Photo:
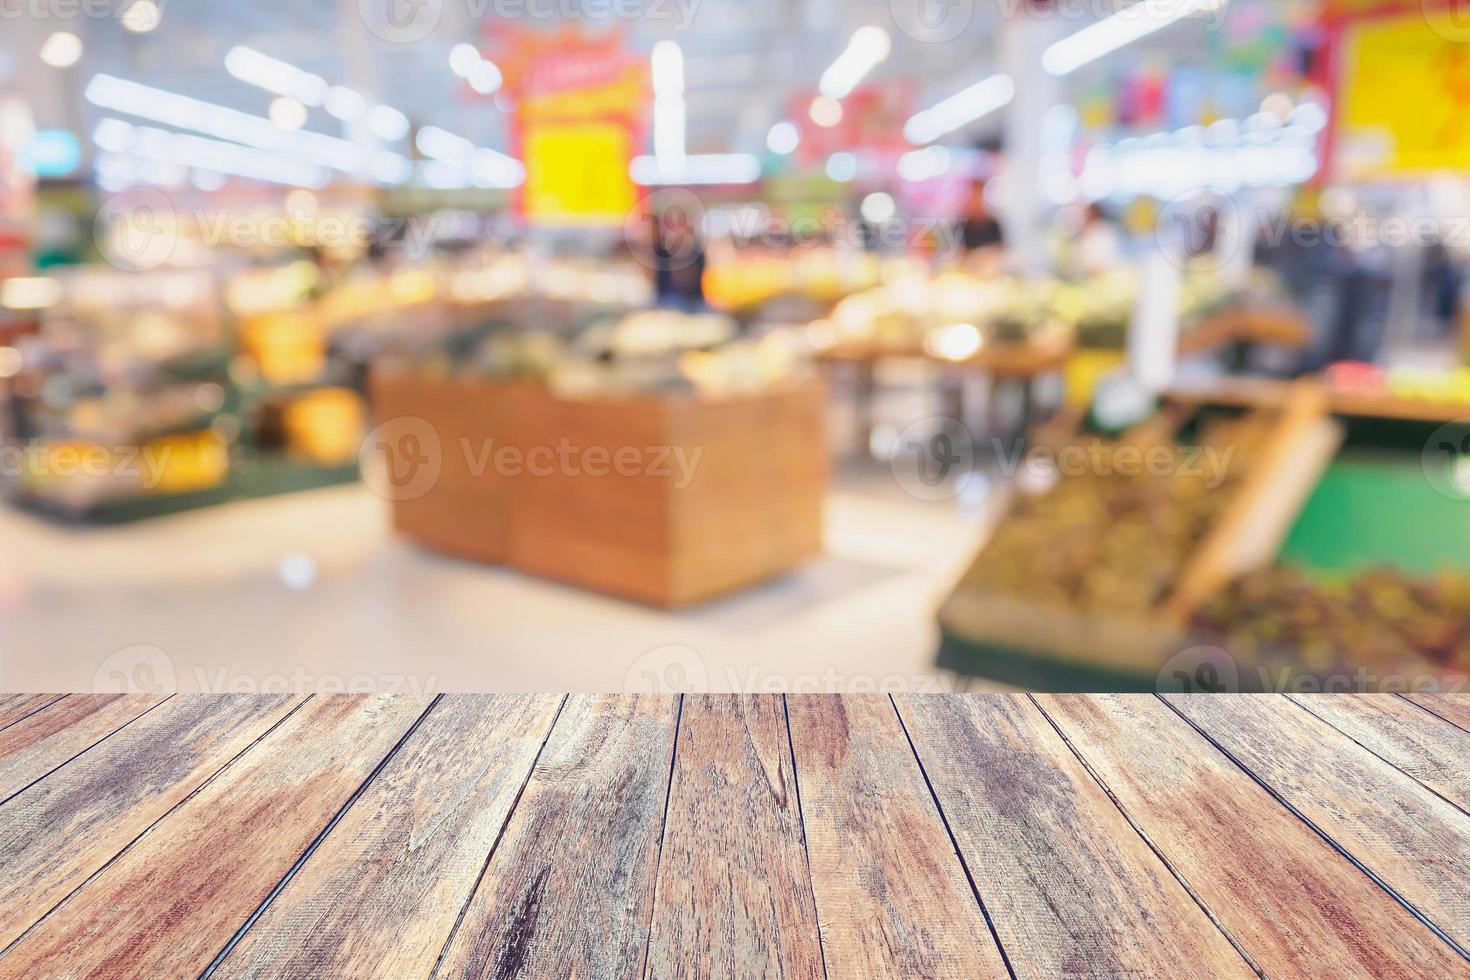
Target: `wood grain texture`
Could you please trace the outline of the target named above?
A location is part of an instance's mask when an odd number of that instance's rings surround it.
[[[301,699],[278,696],[200,696],[174,697],[0,806],[0,951],[65,897],[283,717]],[[6,973],[5,959],[0,959],[0,976]]]
[[[1033,703],[1022,694],[941,698],[903,696],[895,700],[1017,977],[1094,976],[1255,976],[1249,965],[1130,825]]]
[[[960,980],[1007,976],[1006,968],[889,699],[880,695],[857,695],[840,698],[814,695],[787,698],[816,908],[830,978],[922,978]]]
[[[0,974],[36,977],[196,976],[203,970],[427,707],[430,699],[406,696],[314,697],[190,797],[0,957]]]
[[[1405,698],[1455,725],[1463,730],[1470,731],[1470,695],[1460,694],[1405,694]]]
[[[55,694],[10,694],[0,696],[0,730],[5,728],[55,702],[62,699],[65,695]]]
[[[430,975],[545,740],[562,699],[559,695],[445,696],[438,703],[214,972],[216,978],[343,977],[426,978]]]
[[[498,846],[435,975],[454,978],[637,977],[643,969],[679,701],[669,696],[571,696],[567,701]]]
[[[0,801],[5,800],[29,784],[97,743],[164,700],[164,695],[72,695],[0,731]]]
[[[1447,945],[1153,695],[1084,696],[1039,694],[1036,699],[1122,808],[1254,962],[1270,976],[1401,977],[1451,976],[1465,973],[1468,965]]]
[[[1470,812],[1470,733],[1393,694],[1358,694],[1354,695],[1288,695],[1290,699],[1348,736],[1356,742],[1465,811]]]
[[[814,980],[825,975],[807,865],[783,699],[777,695],[687,695],[683,707],[650,935],[647,975],[658,980],[767,978],[771,980]]]
[[[1214,740],[1223,749],[1464,949],[1470,946],[1470,817],[1312,714],[1279,696],[1243,695],[1167,695],[1166,701]]]

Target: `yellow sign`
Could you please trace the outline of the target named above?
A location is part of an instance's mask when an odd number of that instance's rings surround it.
[[[1411,15],[1349,22],[1343,27],[1339,87],[1339,117],[1333,167],[1338,177],[1356,181],[1421,175],[1442,170],[1470,170],[1470,31],[1448,16],[1438,17],[1417,11]]]
[[[615,122],[586,121],[540,124],[526,134],[524,147],[527,172],[524,196],[525,213],[536,219],[567,224],[621,224],[637,202],[636,191],[628,176],[628,160],[632,157],[631,132],[626,125]]]

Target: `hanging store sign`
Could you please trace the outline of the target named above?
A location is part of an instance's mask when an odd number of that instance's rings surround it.
[[[1413,3],[1411,7],[1338,0],[1333,21],[1331,70],[1335,93],[1330,168],[1338,180],[1378,180],[1420,177],[1437,172],[1470,170],[1470,18],[1458,12],[1456,4]],[[1413,109],[1408,112],[1405,99],[1412,95]]]
[[[643,146],[650,92],[646,60],[624,51],[620,37],[586,39],[575,33],[538,34],[520,31],[513,39],[504,39],[508,55],[503,60],[507,91],[513,100],[515,155],[524,161],[527,176],[518,196],[521,213],[532,222],[552,226],[621,225],[639,199],[629,173],[630,162]]]

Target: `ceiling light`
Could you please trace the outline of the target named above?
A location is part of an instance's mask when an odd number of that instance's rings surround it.
[[[499,68],[492,62],[488,60],[480,60],[471,70],[468,76],[468,81],[471,87],[478,93],[484,95],[490,95],[499,90],[503,82],[503,77]]]
[[[395,142],[406,138],[411,128],[409,118],[401,112],[386,105],[375,105],[367,112],[367,120],[370,131],[379,138],[391,142]]]
[[[94,142],[113,156],[192,167],[197,171],[208,171],[299,187],[320,187],[328,182],[328,172],[322,166],[229,142],[144,126],[136,127],[118,120],[103,119],[94,133]],[[110,136],[121,131],[117,127],[127,127],[128,139],[124,148]],[[99,135],[108,140],[105,146]]]
[[[799,146],[800,134],[796,126],[789,121],[784,120],[772,125],[767,137],[767,147],[773,153],[780,155],[786,155],[791,153]]]
[[[310,163],[357,175],[376,171],[377,165],[372,154],[351,141],[303,130],[284,130],[268,119],[164,90],[99,73],[90,80],[83,93],[87,101],[101,108],[163,123],[176,128],[199,132],[218,139],[274,152],[292,154]]]
[[[888,34],[883,28],[869,25],[855,32],[843,52],[822,75],[819,84],[819,89],[822,94],[834,99],[840,99],[848,95],[865,76],[890,54],[891,44]]]
[[[746,184],[759,180],[761,172],[760,160],[751,154],[695,154],[685,156],[682,169],[673,172],[660,168],[655,156],[641,156],[634,158],[630,166],[630,175],[636,184],[645,185]]]
[[[826,162],[825,171],[829,178],[838,182],[847,182],[856,177],[858,168],[856,158],[849,152],[839,152],[831,155]]]
[[[909,142],[917,145],[931,142],[1008,104],[1015,97],[1015,83],[1008,75],[995,74],[973,85],[910,118],[904,128],[904,136]]]
[[[282,96],[273,100],[269,107],[268,116],[274,124],[285,130],[299,130],[305,125],[308,115],[306,106],[298,100],[290,97]]]
[[[40,58],[47,65],[57,68],[67,68],[76,64],[83,55],[83,44],[76,34],[68,32],[57,32],[50,35],[40,47]]]
[[[682,51],[678,43],[670,40],[663,40],[654,45],[651,55],[651,68],[653,88],[656,96],[681,96],[684,91],[684,60]]]
[[[342,86],[331,86],[328,91],[324,100],[324,107],[329,114],[342,121],[349,122],[359,119],[367,110],[366,100],[352,89]]]
[[[1225,0],[1139,0],[1129,6],[1050,45],[1042,54],[1041,65],[1051,75],[1064,76],[1108,54],[1197,12],[1218,10]]]
[[[321,105],[329,92],[329,87],[321,77],[301,70],[287,63],[245,46],[235,46],[225,56],[225,68],[235,78],[279,95],[292,97],[309,106]]]
[[[812,100],[809,109],[810,118],[818,125],[827,128],[836,127],[843,119],[843,109],[841,103],[834,98],[824,95],[820,95]]]
[[[454,46],[450,51],[449,62],[452,71],[459,77],[468,79],[481,60],[481,55],[475,46],[467,43],[462,43]]]
[[[860,207],[860,214],[867,221],[873,224],[882,224],[893,218],[896,213],[896,205],[892,196],[884,192],[875,192],[866,196],[862,201]]]
[[[686,167],[686,125],[687,113],[684,98],[684,60],[682,50],[675,41],[664,40],[655,44],[650,57],[652,81],[655,97],[653,112],[653,130],[654,154],[659,171],[663,173],[681,172]]]
[[[161,20],[162,12],[156,0],[133,0],[122,13],[121,22],[126,30],[136,33],[145,33],[153,31],[158,27]]]

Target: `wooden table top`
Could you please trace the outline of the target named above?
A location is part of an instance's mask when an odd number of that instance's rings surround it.
[[[940,978],[1094,976],[1470,976],[1470,696],[590,696],[0,695],[0,977],[377,977]]]

